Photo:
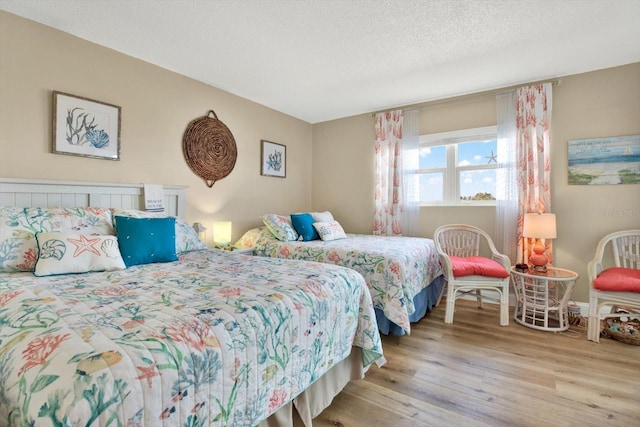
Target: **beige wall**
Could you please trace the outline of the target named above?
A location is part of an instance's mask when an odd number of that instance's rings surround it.
[[[259,225],[258,215],[269,212],[284,213],[308,210],[331,210],[349,232],[370,233],[373,215],[373,117],[368,114],[312,125],[223,91],[53,29],[0,11],[0,176],[68,180],[157,183],[187,185],[187,220],[209,224],[215,220],[234,220],[234,240],[247,228]],[[552,160],[552,209],[558,216],[559,237],[555,242],[556,265],[577,271],[582,276],[574,296],[577,301],[587,301],[586,266],[600,237],[611,231],[640,226],[640,185],[567,186],[567,140],[640,133],[640,62],[631,65],[561,78],[561,84],[553,87]],[[51,154],[52,90],[57,90],[122,106],[122,142],[120,162]],[[238,159],[233,173],[209,189],[187,166],[182,155],[182,135],[188,123],[212,109],[231,130],[238,146]],[[420,108],[421,133],[431,133],[496,124],[494,96],[480,95],[430,103]],[[421,236],[431,236],[438,224],[464,222],[477,225],[494,234],[494,208],[437,208],[422,208],[420,224]],[[287,145],[287,179],[262,177],[259,171],[261,138]]]
[[[234,239],[249,227],[259,225],[258,216],[267,212],[286,213],[310,209],[312,125],[223,91],[48,27],[0,11],[0,176],[65,180],[174,184],[188,185],[186,217],[188,221],[209,224],[215,220],[233,220]],[[121,161],[113,161],[51,154],[52,106],[52,89],[121,106]],[[187,167],[182,151],[182,135],[190,121],[206,114],[211,108],[229,128],[237,141],[238,156],[235,168],[230,175],[209,188]],[[261,138],[287,146],[287,179],[260,176],[260,142]],[[208,231],[207,241],[213,236]]]
[[[553,86],[553,106],[551,156],[552,180],[552,211],[557,214],[558,238],[554,241],[555,265],[577,271],[581,277],[573,294],[575,301],[588,302],[588,290],[586,264],[592,257],[598,240],[607,233],[618,230],[640,227],[640,185],[569,186],[567,176],[567,141],[574,139],[640,134],[640,63],[560,78],[560,84]],[[331,210],[350,232],[368,233],[371,229],[374,208],[373,191],[373,116],[368,114],[313,125],[313,177],[312,209],[317,210]],[[420,133],[442,132],[496,124],[495,95],[481,94],[429,103],[420,107]],[[443,224],[460,222],[476,225],[494,235],[495,209],[491,207],[468,208],[450,207],[422,207],[420,221],[420,234],[431,238],[436,227]]]
[[[372,228],[374,205],[374,158],[373,154],[374,128],[374,120],[372,114],[367,114],[313,125],[313,158],[312,201],[314,210],[330,210],[348,232],[361,233],[370,233]],[[495,96],[473,96],[463,99],[439,101],[420,107],[420,134],[435,133],[461,129],[496,125],[495,106]],[[470,223],[482,228],[492,235],[494,227],[494,207],[471,207],[463,209],[455,209],[440,207],[422,208],[420,222],[420,236],[432,236],[436,227],[445,223]]]

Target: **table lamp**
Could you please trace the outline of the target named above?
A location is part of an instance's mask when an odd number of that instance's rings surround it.
[[[213,223],[213,239],[216,245],[216,247],[225,249],[229,248],[230,249],[229,245],[231,241],[232,227],[232,221],[218,221]]]
[[[542,272],[547,270],[548,258],[545,254],[546,247],[540,239],[553,239],[557,237],[556,224],[556,218],[555,214],[549,213],[527,213],[524,218],[523,231],[522,233],[524,237],[537,239],[533,248],[534,253],[530,255],[529,262],[532,266],[533,270]]]
[[[198,233],[200,240],[204,242],[205,238],[205,233],[207,229],[203,224],[199,222],[195,222],[192,226],[194,230]]]

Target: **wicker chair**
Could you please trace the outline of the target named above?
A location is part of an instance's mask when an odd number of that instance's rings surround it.
[[[593,260],[588,263],[588,272],[590,288],[589,295],[589,314],[587,339],[598,343],[601,331],[601,320],[605,318],[628,316],[628,313],[617,313],[617,309],[622,306],[628,311],[635,312],[640,316],[640,230],[626,230],[612,233],[605,236],[598,243]],[[601,282],[610,273],[617,274],[614,278],[617,283],[614,288],[622,283],[623,289],[616,291],[611,289],[611,285],[607,286]],[[607,261],[612,252],[614,267],[606,267]],[[609,313],[605,313],[606,307],[610,307]],[[626,291],[633,288],[633,291]]]
[[[500,325],[505,326],[509,324],[509,279],[510,259],[505,255],[498,253],[492,240],[487,233],[477,227],[461,224],[452,224],[439,227],[435,230],[434,241],[446,281],[447,297],[446,302],[445,323],[453,323],[453,319],[456,300],[470,293],[474,293],[477,301],[478,307],[482,308],[483,298],[500,304]],[[461,270],[456,264],[464,263],[468,265],[467,260],[479,260],[482,268],[474,269],[470,275],[468,270],[462,275]],[[480,257],[480,251],[481,243],[491,251],[491,259]],[[493,272],[487,272],[485,266],[489,265]],[[489,296],[483,295],[483,291],[491,291]],[[499,294],[497,299],[495,293]],[[498,275],[502,277],[493,277]]]

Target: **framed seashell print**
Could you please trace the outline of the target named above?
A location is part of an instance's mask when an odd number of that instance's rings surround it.
[[[56,154],[61,154],[111,160],[120,160],[120,107],[91,99],[68,94],[53,90],[53,129],[52,152]]]
[[[286,146],[284,145],[272,142],[261,140],[261,175],[286,178]]]

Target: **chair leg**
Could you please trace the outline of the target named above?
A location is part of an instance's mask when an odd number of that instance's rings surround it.
[[[483,308],[483,306],[481,290],[477,289],[476,292],[477,307],[481,309]]]
[[[587,339],[594,342],[599,343],[600,327],[600,320],[596,317],[589,317],[588,322],[588,326]]]
[[[454,287],[448,285],[447,296],[445,314],[445,324],[452,324],[453,320],[455,304],[455,295],[456,293]]]
[[[509,326],[509,309],[508,292],[502,291],[500,293],[500,326]]]
[[[600,322],[598,310],[599,310],[598,304],[598,300],[597,295],[590,294],[589,312],[587,334],[587,339],[595,342],[599,342],[600,332]]]

